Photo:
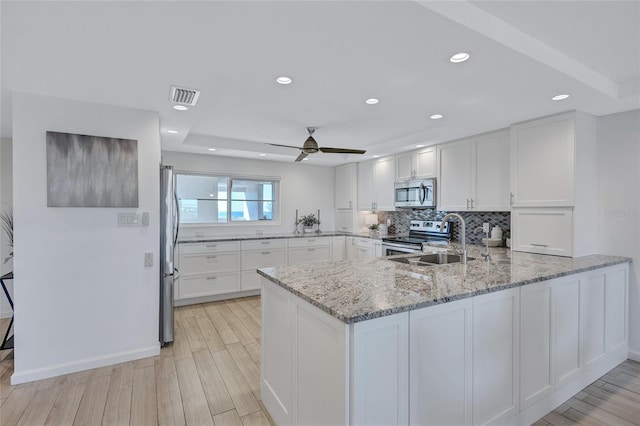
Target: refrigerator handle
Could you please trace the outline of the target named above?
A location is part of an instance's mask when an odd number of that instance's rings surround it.
[[[173,246],[175,247],[177,243],[178,235],[179,231],[180,217],[179,206],[177,193],[174,189],[175,210],[175,219],[174,232],[175,230],[174,237]]]

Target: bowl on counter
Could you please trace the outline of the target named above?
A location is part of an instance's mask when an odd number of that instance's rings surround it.
[[[491,238],[489,238],[488,241],[488,246],[491,247],[497,247],[502,245],[502,239],[496,238],[497,239]],[[487,244],[487,240],[486,238],[482,238],[482,244]]]

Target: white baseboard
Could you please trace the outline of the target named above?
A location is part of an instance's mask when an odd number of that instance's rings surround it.
[[[20,372],[15,372],[11,377],[11,385],[15,385],[32,381],[39,380],[62,375],[106,366],[149,357],[160,355],[160,344],[156,345],[131,351],[118,353],[100,357],[90,358],[71,363]]]
[[[640,362],[640,352],[629,350],[628,353],[628,359],[634,360],[635,361]]]

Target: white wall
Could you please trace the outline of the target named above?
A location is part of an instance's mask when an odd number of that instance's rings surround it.
[[[180,238],[195,237],[196,231],[206,236],[240,234],[255,234],[259,230],[265,234],[290,233],[294,232],[295,210],[298,209],[300,216],[321,210],[321,230],[334,231],[334,168],[310,165],[306,163],[291,163],[224,157],[213,155],[201,155],[162,151],[162,164],[174,166],[174,170],[214,173],[242,174],[243,175],[280,177],[281,219],[279,224],[260,223],[259,225],[214,225],[206,227],[201,226],[183,225],[180,230]]]
[[[144,268],[144,252],[153,252],[156,263],[159,256],[159,165],[161,157],[158,114],[152,112],[17,93],[13,93],[13,163],[15,238],[15,369],[11,383],[19,383],[158,354],[159,271],[157,267]],[[139,209],[92,208],[47,208],[46,130],[132,139],[138,140]],[[150,226],[137,228],[116,227],[119,211],[150,212]]]
[[[630,338],[630,357],[640,362],[640,290],[638,280],[640,274],[640,110],[600,117],[599,129],[600,199],[599,252],[603,254],[626,256],[634,258],[630,270],[629,334]]]
[[[11,139],[5,138],[0,138],[0,211],[5,212],[12,207],[12,195],[13,191],[12,184],[12,143]],[[5,263],[4,261],[10,251],[6,234],[0,230],[0,275],[3,275],[13,270],[13,260],[11,259]],[[12,314],[10,306],[3,292],[0,292],[0,318],[10,318]],[[8,279],[5,283],[13,299],[13,281]]]

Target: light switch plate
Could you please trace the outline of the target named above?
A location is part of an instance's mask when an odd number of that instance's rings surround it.
[[[143,212],[142,215],[142,226],[146,227],[149,226],[149,213],[147,212]]]
[[[147,267],[152,267],[153,265],[153,253],[151,252],[147,252],[145,253],[144,262],[144,266]]]

